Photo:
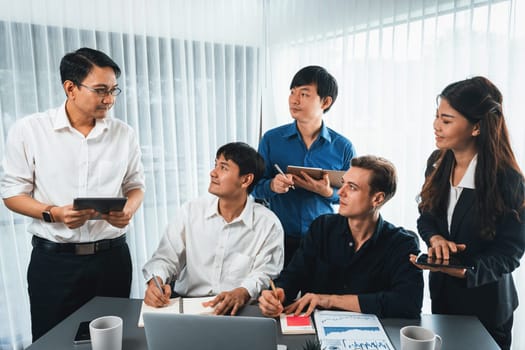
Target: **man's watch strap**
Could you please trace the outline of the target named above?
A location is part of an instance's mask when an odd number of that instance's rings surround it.
[[[42,213],[42,217],[45,222],[47,222],[51,223],[55,222],[54,218],[51,212],[51,210],[53,207],[57,207],[55,205],[51,205],[47,207],[46,207]]]

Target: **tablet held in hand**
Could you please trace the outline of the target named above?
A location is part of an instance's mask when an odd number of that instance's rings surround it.
[[[323,178],[324,174],[328,174],[329,176],[331,187],[339,188],[343,185],[342,178],[346,171],[336,170],[331,170],[319,168],[306,167],[289,165],[287,168],[287,172],[294,175],[302,177],[302,172],[307,174],[315,180],[319,180]]]
[[[448,259],[438,258],[434,256],[429,257],[428,254],[422,254],[417,257],[416,264],[427,266],[445,268],[449,268],[468,269],[473,270],[474,266],[464,257],[456,255],[451,255]]]
[[[122,211],[127,201],[127,197],[80,197],[74,199],[73,206],[74,210],[93,209],[102,214],[107,214],[111,211]],[[97,217],[93,219],[98,219],[101,217]]]

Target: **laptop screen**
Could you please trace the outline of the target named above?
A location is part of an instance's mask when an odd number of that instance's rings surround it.
[[[276,322],[273,318],[234,316],[195,315],[152,313],[143,314],[148,350],[186,349],[213,350],[219,349],[238,350],[273,350],[277,349],[277,335]]]

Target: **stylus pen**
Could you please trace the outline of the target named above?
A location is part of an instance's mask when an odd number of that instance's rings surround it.
[[[161,286],[155,276],[152,273],[152,279],[153,279],[155,284],[158,288],[160,290],[161,294],[164,294],[164,292]]]
[[[274,165],[274,166],[279,173],[286,177],[285,173],[282,170],[276,162]],[[291,185],[290,187],[295,190],[295,189],[294,185]]]

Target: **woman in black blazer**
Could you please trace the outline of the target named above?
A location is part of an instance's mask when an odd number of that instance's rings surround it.
[[[416,265],[421,268],[430,270],[430,289],[433,313],[446,314],[476,315],[503,350],[510,349],[513,312],[518,305],[517,293],[511,273],[518,267],[525,248],[525,188],[524,179],[511,148],[502,109],[502,96],[498,88],[482,76],[449,84],[438,97],[439,104],[434,122],[435,138],[437,149],[429,158],[425,181],[420,195],[418,227],[419,234],[428,246],[428,255],[446,259],[452,254],[460,253],[474,264],[474,270],[454,268],[432,268]],[[415,255],[410,259],[415,263]]]

